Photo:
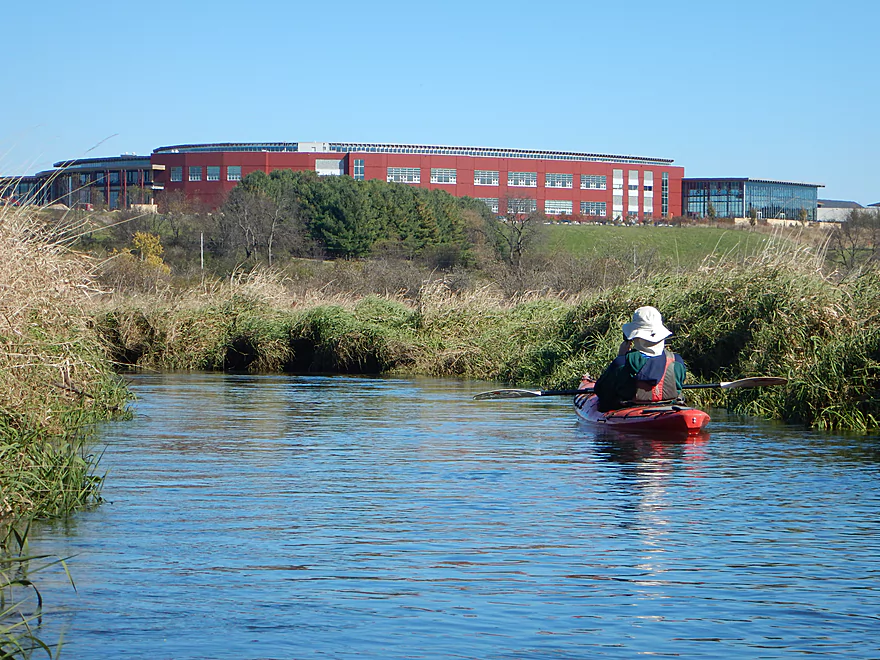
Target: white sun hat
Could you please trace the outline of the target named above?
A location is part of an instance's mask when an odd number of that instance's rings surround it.
[[[640,338],[648,342],[659,342],[664,340],[673,334],[663,325],[661,313],[655,308],[651,306],[643,306],[634,311],[631,322],[623,324],[622,328],[624,336],[629,340]]]

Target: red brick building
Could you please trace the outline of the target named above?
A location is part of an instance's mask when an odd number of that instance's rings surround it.
[[[521,212],[541,211],[551,216],[591,216],[612,219],[656,219],[681,215],[681,183],[685,171],[667,159],[586,153],[424,145],[315,142],[237,143],[180,145],[157,148],[150,156],[156,187],[168,194],[180,190],[187,198],[196,199],[212,207],[219,206],[241,178],[254,171],[270,172],[277,169],[312,170],[321,175],[348,175],[358,179],[378,179],[446,191],[455,196],[468,196],[482,200],[495,212],[504,213],[509,209]]]

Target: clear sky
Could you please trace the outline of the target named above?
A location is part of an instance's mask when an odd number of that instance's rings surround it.
[[[666,0],[443,1],[427,2],[167,0],[5,1],[0,12],[0,55],[6,67],[0,92],[0,172],[28,175],[65,158],[149,153],[159,146],[185,143],[275,141],[342,141],[438,144],[595,152],[671,158],[690,176],[745,176],[825,184],[818,197],[871,203],[880,201],[880,48],[880,0],[740,0],[733,2]]]

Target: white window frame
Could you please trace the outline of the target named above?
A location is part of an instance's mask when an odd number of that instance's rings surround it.
[[[499,210],[499,198],[475,198],[479,201],[483,202],[489,208],[492,213],[498,214]]]
[[[420,184],[420,176],[421,172],[420,168],[396,167],[387,167],[387,182],[391,182],[411,184]]]
[[[499,186],[499,171],[481,170],[474,170],[474,186]]]
[[[457,170],[453,168],[431,168],[430,181],[433,184],[457,184]]]
[[[581,215],[597,217],[607,217],[607,202],[582,201],[580,204]]]
[[[227,166],[227,181],[241,181],[241,166]]]
[[[188,182],[198,182],[202,181],[202,166],[188,166]]]
[[[520,187],[537,188],[537,172],[508,172],[508,187]]]
[[[220,181],[220,174],[221,166],[207,166],[206,181]]]
[[[507,203],[508,205],[508,213],[522,214],[526,214],[534,212],[537,210],[537,200],[529,198],[509,198]]]
[[[170,182],[183,182],[183,166],[172,166],[170,169]],[[96,182],[100,182],[96,178]]]
[[[569,189],[573,188],[573,174],[555,173],[545,173],[545,188]]]
[[[545,200],[544,205],[544,211],[546,215],[571,215],[573,210],[573,204],[571,200]]]
[[[607,190],[607,175],[581,175],[580,189],[584,189]]]

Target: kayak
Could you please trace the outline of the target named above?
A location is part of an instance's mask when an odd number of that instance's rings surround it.
[[[662,403],[658,404],[647,403],[630,406],[607,412],[599,412],[598,407],[598,397],[590,393],[575,396],[574,403],[576,413],[581,420],[595,425],[622,430],[668,432],[695,434],[701,432],[710,421],[709,415],[701,410],[681,404]],[[580,389],[592,388],[594,382],[585,380],[581,384]]]

